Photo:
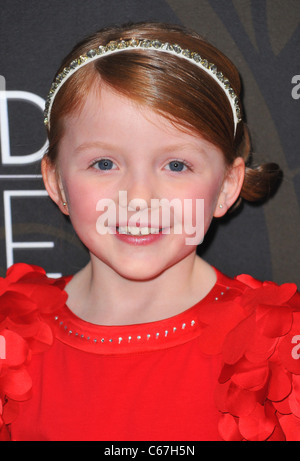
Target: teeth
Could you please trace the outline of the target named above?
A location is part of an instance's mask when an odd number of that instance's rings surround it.
[[[140,232],[138,227],[130,226],[128,226],[127,231],[127,233],[134,235],[138,235]]]
[[[157,228],[140,227],[132,226],[121,226],[118,228],[118,232],[121,234],[136,235],[144,235],[155,234],[159,233],[160,230]]]

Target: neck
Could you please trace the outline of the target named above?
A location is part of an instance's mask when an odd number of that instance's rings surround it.
[[[69,295],[68,306],[77,316],[92,323],[106,325],[118,325],[144,323],[164,319],[180,313],[200,301],[210,290],[216,281],[215,271],[206,263],[194,253],[177,264],[167,269],[156,277],[150,280],[132,280],[122,277],[105,264],[92,256],[90,262],[83,270],[76,274],[65,289]]]

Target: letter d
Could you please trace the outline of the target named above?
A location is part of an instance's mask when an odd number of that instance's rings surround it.
[[[40,160],[45,152],[49,141],[46,140],[43,146],[37,151],[31,154],[19,156],[12,156],[11,157],[9,124],[7,100],[20,100],[27,101],[39,107],[43,111],[44,109],[45,101],[39,96],[29,92],[21,91],[5,91],[5,80],[3,76],[0,76],[0,125],[1,141],[2,163],[7,165],[10,164],[26,164],[33,163]]]

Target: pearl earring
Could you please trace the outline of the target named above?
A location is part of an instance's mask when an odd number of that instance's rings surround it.
[[[223,208],[223,205],[221,204],[219,204],[219,208]]]

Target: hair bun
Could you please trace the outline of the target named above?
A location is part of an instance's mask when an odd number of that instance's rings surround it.
[[[245,176],[243,186],[241,192],[241,197],[248,201],[254,202],[255,201],[264,201],[271,197],[276,191],[281,181],[283,175],[282,171],[279,166],[275,163],[267,163],[254,167],[246,167],[245,172]]]

